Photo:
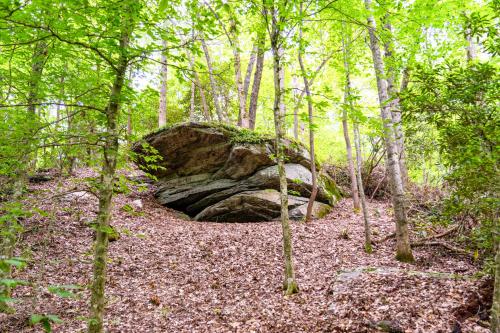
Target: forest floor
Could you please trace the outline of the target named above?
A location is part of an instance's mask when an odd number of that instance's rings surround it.
[[[452,332],[456,311],[469,302],[468,295],[476,293],[478,287],[477,268],[468,258],[435,248],[415,248],[416,263],[412,265],[397,262],[394,258],[395,240],[391,239],[375,247],[373,254],[363,252],[363,225],[361,215],[353,212],[351,200],[343,199],[327,217],[307,224],[292,222],[295,269],[301,293],[285,298],[282,292],[283,264],[280,222],[248,223],[212,223],[188,221],[175,212],[156,203],[151,189],[141,192],[135,188],[129,194],[119,194],[115,197],[112,224],[122,234],[120,239],[110,243],[107,287],[106,327],[112,332],[376,332],[385,324],[391,325],[394,332],[423,332]],[[13,295],[22,301],[15,303],[16,314],[0,315],[0,332],[33,332],[41,329],[27,325],[31,313],[55,314],[64,321],[54,326],[54,332],[77,332],[85,330],[89,296],[88,288],[82,288],[75,298],[61,298],[46,291],[48,285],[70,285],[89,286],[92,276],[92,248],[93,230],[87,225],[97,212],[97,200],[92,196],[79,192],[61,195],[66,192],[83,188],[82,178],[90,175],[88,170],[79,170],[76,177],[56,179],[45,183],[30,185],[29,204],[52,213],[45,217],[33,216],[26,221],[27,230],[20,242],[23,254],[32,257],[25,270],[15,273],[15,278],[36,282],[40,290],[34,302],[31,287],[18,287]],[[394,230],[389,203],[373,201],[369,205],[374,235],[381,238]],[[473,316],[462,325],[463,332],[486,332]],[[143,207],[131,210],[136,199],[142,200]]]

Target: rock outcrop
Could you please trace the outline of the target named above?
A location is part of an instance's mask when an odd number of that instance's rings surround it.
[[[272,220],[280,216],[279,180],[277,166],[273,159],[275,152],[273,139],[247,130],[216,124],[184,123],[152,133],[133,145],[133,150],[137,155],[137,162],[140,168],[158,179],[156,197],[161,204],[183,212],[200,221],[240,222]],[[283,142],[285,148],[286,162],[285,166],[288,183],[290,218],[299,219],[304,217],[312,186],[312,178],[309,169],[309,152],[305,147],[289,140]],[[326,214],[340,196],[338,189],[330,177],[320,174],[319,179],[319,191],[313,209],[315,217],[320,217]]]

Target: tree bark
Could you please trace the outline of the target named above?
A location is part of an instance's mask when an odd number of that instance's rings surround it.
[[[233,53],[234,61],[235,80],[237,91],[239,111],[238,116],[238,125],[245,128],[249,128],[249,119],[248,115],[246,111],[246,99],[244,93],[244,88],[242,79],[241,66],[241,61],[239,39],[237,35],[237,29],[235,20],[231,18],[230,35],[230,41]]]
[[[298,104],[298,97],[299,93],[298,92],[299,87],[298,86],[297,77],[294,75],[292,78],[292,90],[294,105],[296,105],[296,107],[294,107],[293,114],[293,135],[294,139],[298,141],[299,139],[299,124],[298,113],[299,109]]]
[[[384,29],[388,32],[389,36],[384,44],[384,58],[388,68],[387,73],[388,95],[389,95],[391,114],[394,127],[394,131],[396,140],[396,144],[398,152],[398,159],[404,188],[407,186],[408,174],[405,156],[404,137],[404,133],[402,125],[402,121],[400,99],[398,95],[398,91],[396,88],[396,69],[394,63],[393,31],[392,26],[389,21],[389,16],[386,14]]]
[[[118,121],[120,109],[122,91],[129,62],[127,54],[130,38],[133,28],[133,13],[125,13],[122,24],[122,29],[119,44],[119,48],[120,54],[115,72],[115,77],[111,90],[109,102],[106,111],[106,135],[104,139],[102,168],[101,172],[99,194],[99,206],[97,218],[96,239],[94,246],[93,279],[91,290],[91,296],[90,317],[88,328],[88,333],[99,333],[103,332],[103,321],[105,305],[105,289],[108,243],[112,204],[112,199],[119,145],[119,136]]]
[[[472,62],[476,57],[476,52],[471,29],[472,28],[468,27],[465,30],[465,35],[467,43],[466,52],[467,63],[468,62]]]
[[[297,125],[295,128],[295,121],[294,124],[294,132],[296,127],[297,134],[295,137],[295,131],[294,133],[294,138],[298,140],[299,129],[298,112],[301,105],[301,103],[306,93],[305,88],[304,88],[298,97],[295,102],[293,114],[294,114],[294,121],[296,120],[295,115],[297,115]],[[332,54],[324,59],[323,60],[319,66],[317,67],[310,80],[309,81],[309,86],[310,88],[313,84],[315,79],[319,73],[327,63],[332,57]],[[304,126],[300,126],[301,128]]]
[[[357,179],[355,175],[355,171],[350,138],[349,133],[347,117],[347,111],[344,109],[342,113],[342,122],[344,138],[346,146],[346,151],[348,164],[349,174],[351,182],[351,191],[353,200],[353,204],[354,210],[359,211],[360,207],[360,202],[358,188]],[[348,98],[346,93],[346,97],[344,98]]]
[[[193,79],[191,82],[191,87],[190,106],[190,112],[189,117],[190,121],[194,121],[195,119],[195,93],[196,87]]]
[[[220,104],[219,97],[219,89],[216,81],[214,76],[214,72],[212,62],[210,55],[209,50],[205,41],[203,37],[200,38],[202,47],[206,60],[209,74],[209,78],[211,87],[213,100],[219,122],[227,122],[227,119],[222,111]]]
[[[36,105],[38,101],[39,97],[39,87],[46,60],[48,55],[48,47],[47,42],[43,40],[36,43],[32,59],[30,78],[28,84],[28,97],[27,99],[28,111],[36,116]]]
[[[352,150],[349,134],[347,114],[347,105],[351,106],[349,110],[353,111],[352,107],[351,84],[350,77],[349,56],[349,52],[348,48],[351,47],[345,41],[342,37],[342,42],[344,57],[344,67],[346,79],[344,97],[344,106],[342,114],[342,122],[344,138],[346,146],[346,150],[348,165],[349,172],[351,183],[351,190],[353,201],[353,205],[355,210],[360,210],[360,205],[357,180],[355,172]]]
[[[310,91],[309,85],[309,81],[307,77],[307,73],[305,68],[302,55],[304,51],[303,49],[302,34],[302,27],[300,24],[299,29],[299,42],[298,59],[303,79],[305,91],[306,92],[308,108],[309,132],[310,156],[311,164],[310,162],[310,167],[312,178],[312,188],[310,197],[308,202],[305,220],[307,222],[311,220],[314,202],[318,191],[317,182],[317,177],[315,160],[314,137],[314,123],[313,112],[312,97]],[[302,1],[300,4],[300,15],[302,15]]]
[[[386,147],[388,171],[391,179],[392,197],[396,226],[396,236],[397,242],[396,259],[405,262],[413,262],[414,260],[410,244],[407,219],[406,214],[405,201],[403,185],[399,164],[393,124],[389,106],[387,102],[389,98],[387,88],[387,83],[385,79],[385,72],[378,40],[375,34],[376,26],[371,6],[371,0],[364,0],[365,6],[369,13],[368,22],[368,29],[370,40],[370,45],[374,66],[381,109],[381,116],[384,127],[384,136]]]
[[[495,273],[494,289],[492,306],[491,311],[491,332],[496,333],[500,332],[500,243],[497,242],[497,248],[495,258]]]
[[[248,63],[245,77],[243,87],[243,93],[245,100],[245,109],[247,104],[249,87],[250,87],[251,75],[253,71],[253,68],[255,64],[258,51],[258,40],[254,45],[249,59],[249,63]]]
[[[48,53],[48,47],[45,40],[41,40],[35,44],[31,61],[31,70],[28,82],[27,101],[26,99],[27,111],[35,125],[39,115],[37,114],[36,105],[39,99],[39,87]],[[15,199],[19,198],[24,194],[27,182],[28,175],[27,177],[28,170],[35,170],[37,162],[37,148],[27,139],[23,144],[26,151],[20,155],[20,159],[15,168],[13,183],[13,198]],[[31,138],[31,133],[26,136]],[[30,151],[34,151],[31,155]]]
[[[250,100],[249,113],[249,129],[255,129],[256,121],[257,105],[260,87],[263,70],[264,64],[265,41],[266,37],[265,32],[259,32],[258,34],[256,66],[254,76]]]
[[[271,45],[273,54],[273,66],[274,86],[275,92],[273,109],[276,138],[275,142],[278,168],[280,182],[281,202],[281,220],[283,235],[283,247],[285,262],[285,278],[283,286],[286,295],[290,295],[298,292],[298,286],[295,278],[292,253],[292,242],[291,231],[288,213],[288,202],[287,183],[284,164],[284,150],[283,146],[284,130],[284,119],[285,114],[284,93],[284,71],[282,63],[282,45],[281,26],[284,22],[278,16],[277,8],[272,7],[271,12],[272,25],[270,32]]]
[[[194,55],[193,55],[189,52],[188,51],[188,56],[190,60],[190,65],[193,73],[195,86],[197,87],[200,93],[203,115],[206,121],[212,121],[211,117],[205,94],[204,90],[201,83],[198,73],[195,68]]]
[[[362,178],[362,158],[360,141],[359,126],[357,122],[354,122],[353,125],[354,138],[356,153],[357,171],[356,173],[358,190],[363,214],[364,224],[364,229],[365,241],[364,248],[367,253],[371,253],[372,251],[371,231],[369,217],[368,209],[365,196]]]
[[[160,99],[158,117],[158,127],[160,128],[165,126],[167,122],[167,94],[168,88],[167,83],[168,73],[167,54],[165,49],[161,56],[161,82]],[[164,39],[162,42],[163,48],[167,49],[167,43]]]

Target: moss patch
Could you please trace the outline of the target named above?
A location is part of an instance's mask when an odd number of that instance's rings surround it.
[[[343,197],[334,181],[330,178],[322,175],[319,175],[318,180],[319,184],[325,191],[332,206],[340,199]]]

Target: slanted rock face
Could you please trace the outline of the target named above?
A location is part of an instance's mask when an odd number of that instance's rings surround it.
[[[195,123],[187,123],[160,130],[147,136],[142,140],[134,144],[133,151],[138,154],[138,166],[158,178],[156,197],[161,204],[184,212],[196,220],[226,222],[267,221],[280,217],[279,180],[277,166],[273,159],[275,152],[273,139],[260,136],[252,132],[227,126]],[[312,186],[312,177],[309,168],[309,154],[306,148],[291,141],[285,139],[286,169],[289,194],[289,209],[291,218],[300,219],[304,217]],[[323,217],[340,196],[339,192],[332,179],[324,175],[319,175],[319,191],[313,209],[313,216]]]

